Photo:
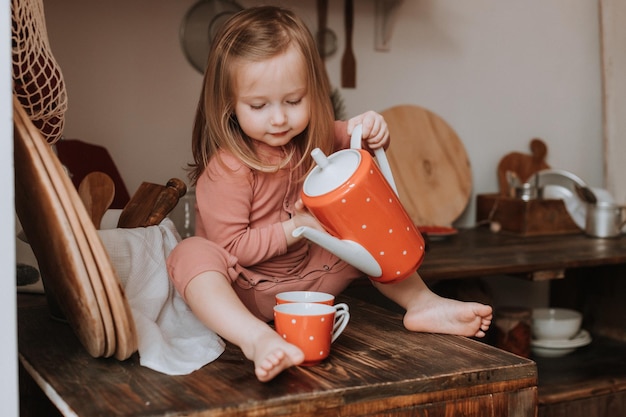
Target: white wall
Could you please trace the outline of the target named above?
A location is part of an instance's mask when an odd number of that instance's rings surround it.
[[[626,42],[626,27],[623,22],[626,18],[626,3],[620,0],[600,0],[601,7],[603,30],[602,44],[604,93],[604,114],[605,168],[607,187],[619,202],[626,202],[626,167],[623,162],[626,157],[626,142],[623,138],[626,134],[626,118],[624,118],[624,109],[626,109],[626,50],[623,46]]]
[[[531,137],[544,138],[549,148],[548,163],[553,167],[571,170],[593,186],[603,186],[602,151],[601,80],[597,2],[586,0],[529,0],[522,2],[490,0],[404,0],[398,13],[389,52],[374,51],[374,0],[355,1],[355,52],[357,59],[357,89],[341,90],[350,116],[368,109],[382,110],[394,105],[410,103],[427,107],[441,116],[454,128],[465,145],[473,167],[474,194],[497,191],[496,166],[502,156],[511,151],[527,152]],[[186,178],[182,167],[191,159],[189,137],[202,76],[188,64],[179,43],[180,22],[195,0],[147,0],[92,2],[76,0],[45,1],[49,35],[54,53],[64,72],[69,98],[65,137],[78,138],[108,146],[132,194],[142,181],[163,183],[172,176]],[[332,82],[339,85],[341,55],[343,51],[343,1],[335,1],[330,4],[329,27],[339,35],[339,51],[326,62]],[[316,29],[315,0],[263,2],[291,6],[305,18],[312,29]],[[473,196],[470,208],[458,225],[473,223]],[[242,6],[261,4],[261,0],[241,0]]]
[[[3,336],[0,345],[0,367],[2,374],[0,381],[0,400],[2,415],[18,416],[17,332],[16,327],[16,300],[15,243],[13,169],[12,110],[10,40],[10,7],[9,0],[0,0],[0,39],[6,39],[0,45],[0,133],[0,176],[3,180],[5,193],[0,200],[0,216],[4,219],[0,223],[0,268],[3,272],[3,279],[0,279],[0,332]]]

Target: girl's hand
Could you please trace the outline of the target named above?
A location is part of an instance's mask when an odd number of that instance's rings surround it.
[[[382,115],[373,111],[368,111],[360,115],[354,117],[348,120],[348,133],[350,136],[357,125],[362,124],[363,128],[362,133],[362,139],[369,149],[373,150],[382,147],[386,149],[389,145],[390,141],[390,136],[387,124]]]
[[[304,205],[300,198],[295,205],[295,211],[292,217],[287,221],[283,222],[283,227],[287,240],[288,246],[303,238],[301,237],[293,237],[292,233],[297,227],[306,226],[322,231],[326,231],[323,227]]]

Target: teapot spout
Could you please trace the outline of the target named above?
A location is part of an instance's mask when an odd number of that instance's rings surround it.
[[[374,278],[382,276],[382,270],[379,264],[371,254],[362,245],[350,240],[342,240],[334,237],[327,233],[306,226],[302,226],[295,229],[291,234],[295,237],[302,236],[325,249],[370,277]]]

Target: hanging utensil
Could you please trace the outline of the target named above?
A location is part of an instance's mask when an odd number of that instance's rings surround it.
[[[346,44],[344,53],[342,57],[341,68],[341,82],[343,88],[356,88],[356,61],[352,47],[353,23],[353,0],[345,0],[345,7],[344,11]]]
[[[316,34],[316,40],[319,53],[322,59],[324,59],[334,54],[337,49],[337,36],[334,31],[327,27],[328,4],[328,0],[317,0],[318,30]]]
[[[231,0],[198,0],[187,12],[183,19],[180,29],[180,39],[182,48],[189,63],[200,73],[204,73],[208,53],[213,39],[218,29],[226,20],[239,11],[243,10],[242,6]]]
[[[575,190],[579,198],[586,203],[593,204],[597,203],[597,198],[593,190],[590,188],[586,186],[582,186],[578,184],[574,184]]]
[[[322,58],[325,58],[325,44],[326,44],[325,40],[326,34],[325,34],[327,23],[328,4],[328,0],[317,0],[318,30],[316,35],[316,39],[319,53]]]

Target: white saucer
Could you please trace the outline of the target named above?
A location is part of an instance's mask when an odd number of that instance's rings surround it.
[[[531,346],[532,350],[537,356],[548,357],[558,357],[563,356],[572,352],[577,348],[585,346],[591,343],[592,339],[588,331],[582,329],[577,335],[570,339],[562,340],[531,340]]]

